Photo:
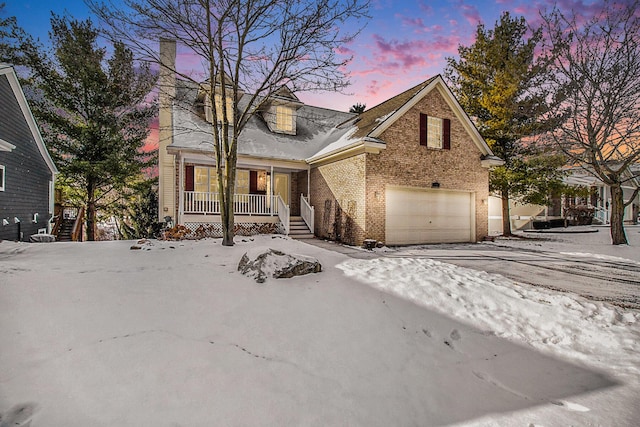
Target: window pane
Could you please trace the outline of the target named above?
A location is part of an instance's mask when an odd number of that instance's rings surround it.
[[[441,118],[434,117],[428,116],[428,126],[427,147],[432,148],[442,148],[443,121]]]
[[[276,126],[278,130],[287,131],[293,131],[293,112],[291,108],[283,106],[276,106]]]
[[[199,192],[209,192],[208,173],[208,167],[200,167],[196,166],[194,169],[194,191]]]
[[[249,170],[236,170],[236,189],[235,194],[249,194]]]

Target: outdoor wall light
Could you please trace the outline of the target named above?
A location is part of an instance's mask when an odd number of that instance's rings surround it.
[[[35,223],[39,222],[38,221],[38,217],[39,215],[38,213],[34,213],[33,216],[32,222]]]
[[[9,225],[9,223],[7,219],[2,219],[2,225],[5,226]]]

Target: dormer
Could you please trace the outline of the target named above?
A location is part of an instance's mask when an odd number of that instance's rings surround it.
[[[288,87],[282,86],[272,94],[270,98],[265,103],[262,109],[262,115],[268,127],[271,132],[292,135],[296,135],[296,124],[297,110],[304,105],[291,91]]]
[[[213,121],[213,106],[210,94],[210,85],[208,81],[201,84],[198,92],[197,101],[197,106],[200,114],[207,122],[212,123]],[[226,110],[228,122],[233,125],[235,111],[233,107],[233,87],[231,79],[225,75],[224,78],[224,85],[226,92]],[[222,87],[221,80],[218,76],[216,79],[215,92],[215,107],[219,123],[221,122],[223,109],[222,108]],[[240,90],[238,94],[238,98],[242,98],[243,92]]]

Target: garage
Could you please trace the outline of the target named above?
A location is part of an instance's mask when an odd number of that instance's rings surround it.
[[[475,242],[474,197],[472,192],[400,187],[392,187],[386,189],[386,245],[392,245],[434,243]]]

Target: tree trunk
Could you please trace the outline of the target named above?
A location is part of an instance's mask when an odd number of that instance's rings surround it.
[[[617,245],[624,244],[628,244],[624,229],[624,204],[623,191],[620,185],[611,185],[611,209],[610,224],[612,244]]]
[[[86,225],[87,241],[95,241],[95,221],[96,217],[95,194],[95,188],[92,182],[87,185],[87,196],[86,219]]]
[[[227,158],[224,174],[225,178],[224,194],[223,195],[226,201],[223,211],[221,214],[223,238],[222,245],[225,246],[234,246],[234,198],[235,188],[236,164],[235,159],[231,159]]]
[[[508,189],[501,189],[502,212],[503,232],[503,236],[511,236],[512,234],[510,218],[509,195]]]

